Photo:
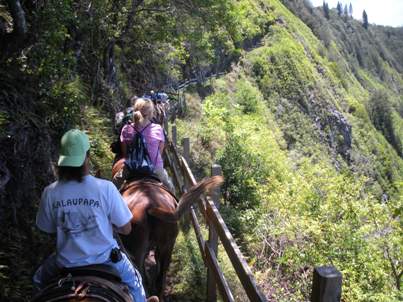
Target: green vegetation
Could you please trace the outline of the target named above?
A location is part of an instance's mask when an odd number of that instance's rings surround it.
[[[393,114],[393,109],[390,101],[387,94],[380,92],[373,94],[373,95],[369,101],[368,106],[369,106],[368,111],[372,122],[376,129],[382,132],[387,141],[394,147],[397,152],[399,156],[403,157],[403,142],[401,137],[399,137],[397,126],[395,124]],[[395,117],[395,119],[399,119],[399,117]]]
[[[399,301],[401,294],[402,251],[401,226],[403,175],[402,145],[403,121],[402,30],[371,25],[367,29],[340,10],[313,8],[308,1],[268,0],[122,1],[76,1],[22,2],[25,20],[18,19],[7,5],[0,5],[0,177],[10,172],[9,184],[0,188],[0,300],[28,301],[31,289],[30,278],[35,267],[51,248],[52,240],[34,229],[34,217],[42,189],[55,178],[51,165],[57,158],[58,140],[63,132],[73,126],[87,130],[91,140],[93,172],[108,178],[113,155],[108,149],[113,137],[111,120],[115,112],[126,106],[129,97],[147,90],[168,88],[188,78],[202,78],[210,73],[226,72],[221,78],[191,87],[186,92],[187,114],[177,121],[179,138],[191,137],[191,165],[199,178],[206,175],[212,162],[220,163],[226,176],[221,211],[253,270],[261,287],[270,301],[306,301],[310,294],[312,269],[316,265],[334,264],[343,274],[343,301]],[[205,298],[205,274],[194,237],[185,231],[179,238],[173,261],[170,291],[174,299],[199,301]],[[226,259],[220,259],[240,301],[244,297]]]
[[[104,116],[100,111],[93,107],[87,107],[83,109],[84,117],[79,128],[85,129],[90,138],[91,150],[91,154],[92,174],[109,179],[111,178],[111,163],[113,162],[114,156],[110,149],[110,145],[111,141],[114,136],[112,132],[111,121]]]
[[[200,251],[193,231],[191,230],[187,232],[180,232],[177,238],[169,273],[168,282],[168,287],[172,296],[175,301],[201,301],[205,295],[205,291],[207,282],[206,271]],[[201,290],[193,290],[198,287]]]
[[[393,55],[383,61],[381,69],[377,69],[372,60],[364,54],[361,59],[363,66],[346,55],[345,40],[338,38],[326,48],[325,41],[320,41],[281,5],[273,1],[272,10],[283,22],[271,26],[260,47],[244,54],[232,72],[209,85],[214,92],[203,100],[202,113],[191,120],[177,121],[180,135],[191,137],[194,147],[194,158],[206,148],[215,147],[202,164],[206,166],[215,161],[222,165],[226,181],[223,187],[223,204],[221,211],[226,221],[255,270],[262,287],[273,301],[305,301],[310,293],[312,267],[316,265],[333,264],[343,273],[343,301],[398,301],[401,297],[401,234],[399,221],[402,205],[402,188],[403,162],[401,158],[401,116],[398,112],[402,101],[390,83],[381,79],[391,77],[395,86],[403,78],[391,65]],[[351,25],[361,35],[359,24]],[[366,39],[368,34],[363,32],[359,39]],[[333,36],[333,27],[327,32]],[[375,49],[371,55],[379,56]],[[387,91],[375,94],[376,90]]]

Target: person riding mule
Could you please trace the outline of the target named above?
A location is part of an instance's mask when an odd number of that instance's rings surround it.
[[[167,94],[163,92],[159,92],[155,93],[156,92],[152,91],[150,96],[146,96],[145,98],[150,98],[153,102],[155,110],[154,115],[152,119],[152,122],[160,125],[163,126],[165,121],[167,117],[167,113],[169,109],[169,98]]]
[[[88,136],[80,130],[73,129],[66,132],[61,139],[61,146],[58,164],[58,180],[45,188],[42,195],[36,219],[36,223],[39,229],[47,233],[56,233],[57,241],[56,252],[52,254],[42,263],[33,276],[33,280],[36,290],[42,290],[48,282],[57,277],[60,270],[98,264],[102,264],[115,270],[118,277],[128,288],[130,294],[134,301],[146,301],[145,293],[140,275],[131,263],[126,254],[121,252],[118,244],[113,235],[114,230],[121,234],[130,234],[132,213],[114,185],[109,181],[94,177],[89,174],[89,152],[90,146]]]
[[[132,232],[128,235],[122,237],[123,244],[133,258],[135,264],[143,276],[144,284],[148,294],[157,295],[163,301],[166,276],[171,259],[172,252],[179,229],[177,223],[180,218],[189,207],[199,199],[200,195],[210,191],[220,185],[223,181],[222,176],[215,176],[203,180],[195,186],[191,187],[178,201],[172,194],[157,182],[145,179],[128,181],[120,190],[123,197],[133,215],[132,223],[133,225]],[[116,175],[124,166],[124,159],[120,159],[113,166],[112,171],[112,175]]]
[[[157,177],[167,188],[173,192],[174,188],[163,165],[162,155],[164,148],[165,138],[163,130],[161,126],[150,121],[154,115],[154,106],[152,101],[147,99],[138,98],[134,104],[133,113],[133,121],[127,124],[122,128],[120,136],[120,145],[121,155],[125,160],[125,164],[119,172],[114,175],[113,180],[117,188],[121,188],[124,181],[134,177],[140,178],[143,177]]]
[[[153,115],[150,119],[151,122],[158,125],[163,126],[167,118],[167,113],[170,108],[169,98],[167,94],[162,92],[156,93],[155,94],[152,90],[150,95],[145,95],[140,98],[135,95],[131,97],[130,102],[130,106],[126,108],[126,109],[115,114],[114,132],[120,136],[123,127],[128,124],[132,121],[133,113],[133,109],[134,105],[138,99],[152,100],[154,107],[154,111]],[[116,154],[115,161],[122,157],[121,152],[120,139],[111,143],[110,147],[112,152]]]

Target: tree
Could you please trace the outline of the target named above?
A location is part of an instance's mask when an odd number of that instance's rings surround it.
[[[390,144],[397,152],[399,156],[403,156],[402,141],[398,134],[393,122],[393,108],[390,101],[389,97],[386,92],[382,91],[376,91],[372,96],[369,101],[368,106],[368,112],[371,120],[375,128],[383,134],[383,135]]]
[[[369,25],[368,21],[368,17],[366,12],[364,9],[363,14],[363,25],[365,29],[368,29],[368,25]]]
[[[303,0],[303,2],[304,6],[308,9],[311,14],[313,14],[313,11],[314,7],[311,1],[312,0]]]
[[[345,4],[344,9],[344,17],[347,22],[348,16],[349,18],[348,8],[347,4]]]
[[[349,12],[350,17],[354,16],[353,15],[353,9],[352,4],[350,1]]]
[[[25,38],[28,31],[28,27],[25,10],[19,0],[7,0],[6,2],[8,5],[8,12],[6,7],[0,4],[0,18],[1,22],[0,37],[0,54],[7,56],[11,56],[22,49],[24,46]],[[3,20],[7,20],[8,18],[8,22],[13,24],[11,33],[7,31]]]
[[[327,20],[328,19],[330,18],[329,12],[329,8],[328,3],[327,4],[324,0],[323,5],[324,14]]]
[[[342,10],[342,5],[339,1],[337,4],[337,11],[339,16],[341,17],[342,16],[343,8]]]

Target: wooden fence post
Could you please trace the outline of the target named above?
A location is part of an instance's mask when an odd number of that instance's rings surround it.
[[[215,279],[213,271],[209,268],[207,270],[207,300],[208,302],[212,301],[213,302],[217,301],[217,288]],[[208,223],[209,234],[209,238],[207,243],[217,258],[218,246],[218,236],[212,224]],[[213,164],[211,168],[211,176],[222,175],[222,170],[220,165]],[[219,209],[219,201],[220,199],[219,188],[214,191],[212,195],[212,199],[217,209]]]
[[[183,152],[183,156],[188,164],[189,164],[190,156],[190,139],[188,138],[183,138],[182,140]]]
[[[316,267],[314,270],[312,290],[311,298],[311,302],[340,302],[341,298],[342,284],[342,274],[335,267],[331,266],[324,266],[320,267]]]
[[[190,154],[190,139],[186,137],[182,139],[183,157],[189,166]],[[182,230],[186,232],[188,231],[191,226],[191,216],[190,212],[188,212],[183,216],[182,221]],[[183,179],[183,185],[181,189],[181,190],[185,194],[192,185],[186,176]]]
[[[176,147],[177,145],[177,131],[176,124],[173,124],[172,127],[171,132],[172,130],[172,141],[174,146]]]
[[[164,128],[167,134],[169,133],[169,129],[168,118],[165,118],[164,121]]]
[[[182,141],[183,153],[183,157],[186,161],[189,166],[190,154],[190,139],[188,138],[183,138]],[[184,181],[184,182],[182,190],[183,192],[187,192],[188,186],[189,188],[189,183],[185,176]]]

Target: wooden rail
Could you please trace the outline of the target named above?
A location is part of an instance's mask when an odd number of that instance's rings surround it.
[[[193,206],[190,210],[190,216],[202,257],[207,268],[207,301],[212,302],[217,301],[217,287],[223,301],[235,301],[232,293],[221,269],[217,258],[218,244],[218,240],[220,240],[250,301],[268,301],[265,297],[256,284],[254,277],[241,252],[225,223],[218,210],[219,200],[219,195],[217,191],[212,199],[208,198],[201,199],[198,203],[198,208],[204,219],[209,231],[209,237],[207,241],[204,239],[196,212]],[[188,160],[190,155],[190,147],[189,138],[182,141],[184,153],[183,156],[178,153],[176,146],[176,126],[172,126],[172,139],[168,139],[167,146],[164,152],[175,183],[179,189],[180,193],[185,193],[189,188],[197,183],[195,178],[188,164]],[[212,175],[217,175],[221,174],[221,168],[217,165],[213,165],[212,170]]]

